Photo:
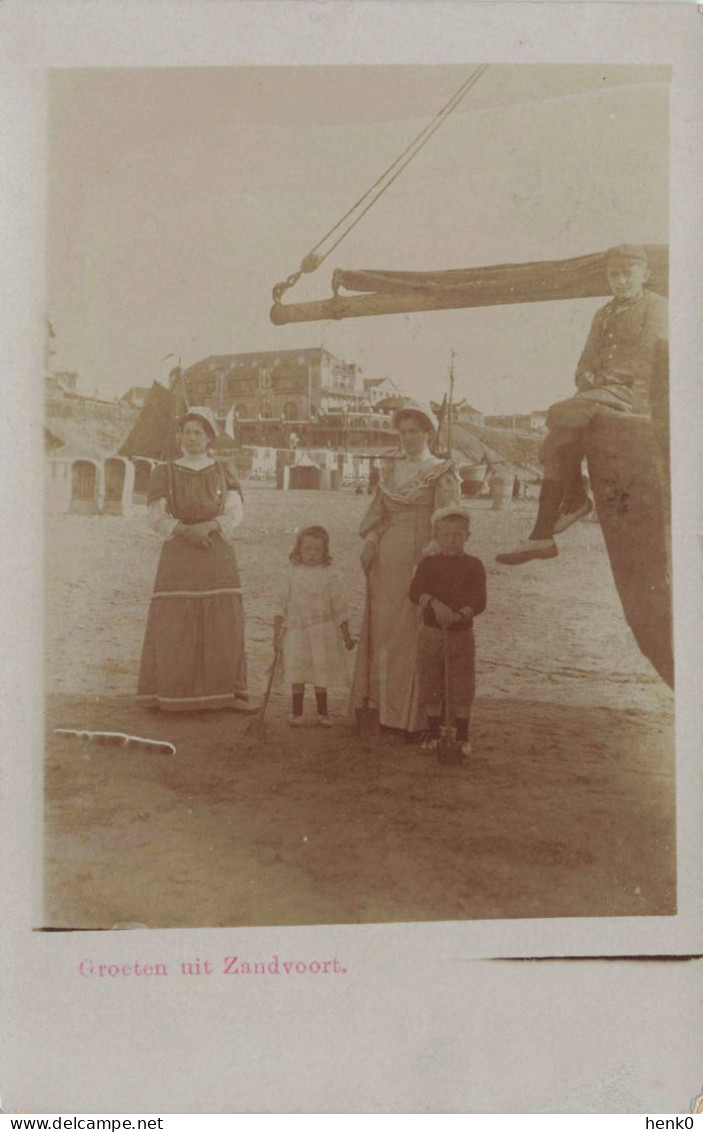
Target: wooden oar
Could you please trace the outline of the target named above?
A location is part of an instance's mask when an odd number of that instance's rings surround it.
[[[247,749],[251,749],[263,740],[265,732],[265,716],[281,652],[281,641],[277,639],[274,643],[274,657],[269,670],[267,685],[260,709],[249,723],[243,734],[244,744]]]
[[[439,762],[444,765],[455,765],[462,762],[461,746],[457,743],[456,730],[452,725],[452,715],[451,704],[449,640],[449,632],[447,628],[443,628],[444,676],[444,725],[440,730],[440,739],[437,753]]]
[[[139,737],[117,732],[94,731],[59,728],[55,728],[53,733],[60,735],[108,746],[143,750],[149,752],[172,755],[176,755],[176,746],[167,741]]]
[[[377,708],[372,706],[370,700],[372,655],[372,611],[370,574],[366,573],[366,604],[367,628],[366,647],[366,680],[365,693],[361,708],[356,708],[356,718],[359,737],[365,742],[371,742],[378,738],[380,730],[379,712]]]

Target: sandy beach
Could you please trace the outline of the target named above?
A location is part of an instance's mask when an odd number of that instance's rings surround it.
[[[675,912],[673,695],[640,653],[624,619],[597,523],[583,522],[562,538],[559,559],[513,569],[495,564],[494,555],[527,531],[535,505],[521,502],[496,512],[482,499],[471,504],[474,531],[467,550],[483,559],[488,569],[489,606],[477,623],[478,677],[470,763],[446,768],[393,735],[371,750],[347,726],[344,693],[331,695],[332,730],[288,728],[288,689],[273,692],[264,743],[249,751],[242,740],[249,720],[232,712],[164,715],[135,707],[133,699],[147,610],[160,547],[141,506],[128,517],[51,516],[46,522],[46,713],[45,910],[39,927],[109,928],[122,921],[158,927],[258,925],[565,916],[652,915]],[[357,527],[368,499],[352,492],[281,492],[260,484],[245,484],[246,515],[236,546],[243,578],[251,693],[259,698],[273,650],[269,597],[299,525],[320,521],[330,530],[333,558],[344,577],[356,632],[364,600]],[[54,727],[112,730],[173,742],[176,756],[103,747],[53,735]]]

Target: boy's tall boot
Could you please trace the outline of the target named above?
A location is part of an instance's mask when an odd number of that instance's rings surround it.
[[[562,504],[554,525],[554,534],[560,534],[592,511],[593,504],[585,489],[582,473],[583,441],[579,440],[561,448],[559,455],[564,488]]]
[[[558,556],[558,550],[553,538],[555,525],[562,502],[564,486],[561,480],[544,478],[541,485],[537,518],[533,529],[527,540],[523,541],[512,551],[497,555],[495,560],[502,564],[516,565],[537,559],[549,559]]]

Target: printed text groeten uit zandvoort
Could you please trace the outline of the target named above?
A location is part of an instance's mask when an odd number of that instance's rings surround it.
[[[235,955],[223,957],[217,969],[211,960],[198,958],[169,966],[163,963],[141,963],[137,961],[122,964],[98,963],[90,959],[85,959],[80,962],[78,969],[80,976],[87,978],[106,978],[168,976],[172,974],[185,976],[204,975],[261,975],[278,976],[348,974],[337,958],[321,960],[280,960],[278,955],[274,955],[267,961],[249,961]]]

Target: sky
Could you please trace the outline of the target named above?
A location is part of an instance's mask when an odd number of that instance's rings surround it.
[[[319,346],[362,366],[365,377],[390,377],[409,395],[440,398],[454,349],[457,395],[486,413],[530,411],[570,394],[575,366],[599,299],[272,326],[269,317],[272,286],[297,269],[301,259],[431,119],[473,69],[468,66],[409,66],[93,69],[52,71],[49,88],[47,313],[55,330],[53,368],[77,371],[79,391],[110,398],[167,376],[176,355],[185,367],[210,355]],[[492,66],[483,77],[397,181],[325,263],[288,293],[287,302],[328,297],[333,267],[432,270],[578,256],[624,242],[668,242],[668,69],[663,67]]]

